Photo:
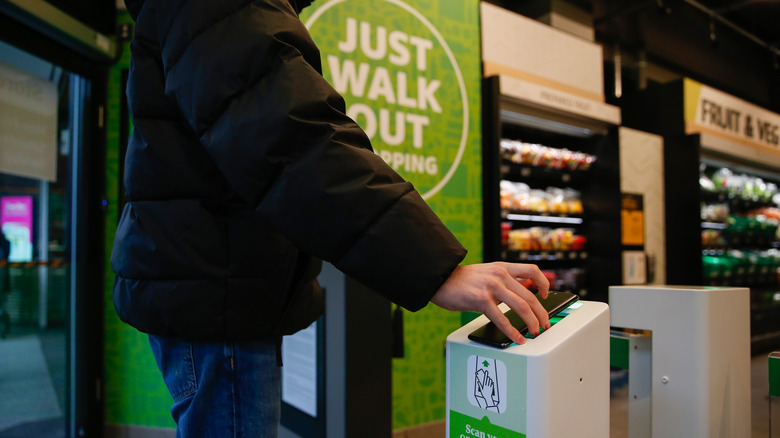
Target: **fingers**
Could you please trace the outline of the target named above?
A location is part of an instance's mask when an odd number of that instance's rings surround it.
[[[525,300],[512,293],[507,295],[507,299],[503,301],[510,307],[511,311],[515,312],[526,324],[531,335],[536,336],[540,335],[540,327],[547,329],[549,324],[549,319],[546,311],[535,297],[530,292],[526,292],[532,296],[529,300]]]
[[[508,305],[512,311],[516,313],[526,324],[531,334],[535,336],[539,334],[540,321],[545,321],[546,312],[533,294],[508,275],[506,275],[504,281],[505,290],[500,292],[499,299]]]
[[[508,319],[498,307],[492,306],[485,311],[485,315],[493,322],[500,331],[506,335],[509,339],[518,344],[522,344],[525,343],[525,337],[512,325]]]
[[[505,303],[525,321],[532,335],[537,336],[540,332],[539,327],[547,330],[550,326],[548,313],[536,297],[516,280],[507,269],[509,273],[506,277],[504,283],[510,293],[506,294],[501,300]],[[535,269],[541,275],[541,271],[535,265],[525,265],[534,269],[525,269],[526,273],[533,275]],[[510,264],[507,268],[511,268]]]
[[[549,288],[549,282],[537,265],[528,264],[504,263],[503,264],[508,273],[514,278],[529,278],[537,287],[539,296],[543,299],[547,299]]]
[[[534,294],[519,283],[518,278],[528,278],[538,286],[540,298],[548,297],[549,282],[536,265],[495,262],[497,263],[469,265],[457,267],[430,300],[438,306],[450,310],[468,310],[482,312],[505,334],[513,341],[519,344],[525,343],[525,339],[496,305],[501,302],[506,303],[527,325],[532,336],[538,335],[540,326],[545,329],[550,327],[547,312]]]

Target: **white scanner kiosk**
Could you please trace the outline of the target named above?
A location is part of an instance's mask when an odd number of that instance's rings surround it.
[[[629,438],[705,437],[742,438],[751,436],[750,326],[749,289],[688,286],[612,286],[609,290],[609,300],[612,327],[650,331],[650,365],[632,369],[633,365],[646,362],[633,355],[646,355],[648,349],[637,342],[629,352]],[[635,383],[643,388],[632,387]],[[650,376],[632,375],[638,373]]]
[[[504,349],[487,346],[470,340],[467,335],[489,321],[483,315],[451,334],[447,340],[447,438],[480,438],[559,438],[582,437],[603,438],[609,436],[609,308],[605,303],[578,301],[551,320],[553,326],[534,339],[527,339],[524,345],[513,344]]]

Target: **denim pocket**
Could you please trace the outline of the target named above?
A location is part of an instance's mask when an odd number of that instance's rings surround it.
[[[170,394],[176,402],[194,394],[197,388],[197,383],[194,366],[193,355],[193,346],[191,342],[181,342],[152,335],[149,336],[151,346],[159,368],[161,372],[166,386]]]

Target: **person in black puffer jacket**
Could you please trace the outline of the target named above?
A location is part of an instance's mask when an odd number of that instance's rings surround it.
[[[536,266],[500,263],[458,266],[467,252],[412,187],[375,154],[365,133],[346,115],[344,99],[322,78],[319,52],[297,15],[308,0],[125,0],[136,25],[127,95],[134,126],[125,161],[126,204],[118,227],[112,257],[115,276],[113,300],[120,319],[150,336],[151,346],[174,402],[172,411],[180,435],[218,437],[232,430],[275,437],[279,410],[277,350],[283,336],[306,327],[322,313],[323,298],[316,280],[322,259],[404,308],[415,312],[431,302],[446,309],[479,311],[488,315],[513,340],[524,342],[496,305],[505,301],[532,327],[549,327],[545,310],[517,278],[531,278],[545,297],[549,284]]]

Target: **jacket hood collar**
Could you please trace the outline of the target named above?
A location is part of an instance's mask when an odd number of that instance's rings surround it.
[[[136,20],[145,0],[124,0],[127,9],[133,20]],[[303,9],[310,5],[314,0],[289,0],[294,9],[295,9],[296,13],[300,13]]]
[[[310,5],[314,0],[290,0],[292,5],[296,12],[296,13],[300,13],[303,9]]]
[[[137,20],[138,15],[142,6],[143,6],[144,0],[124,0],[125,5],[129,13],[134,21]]]

